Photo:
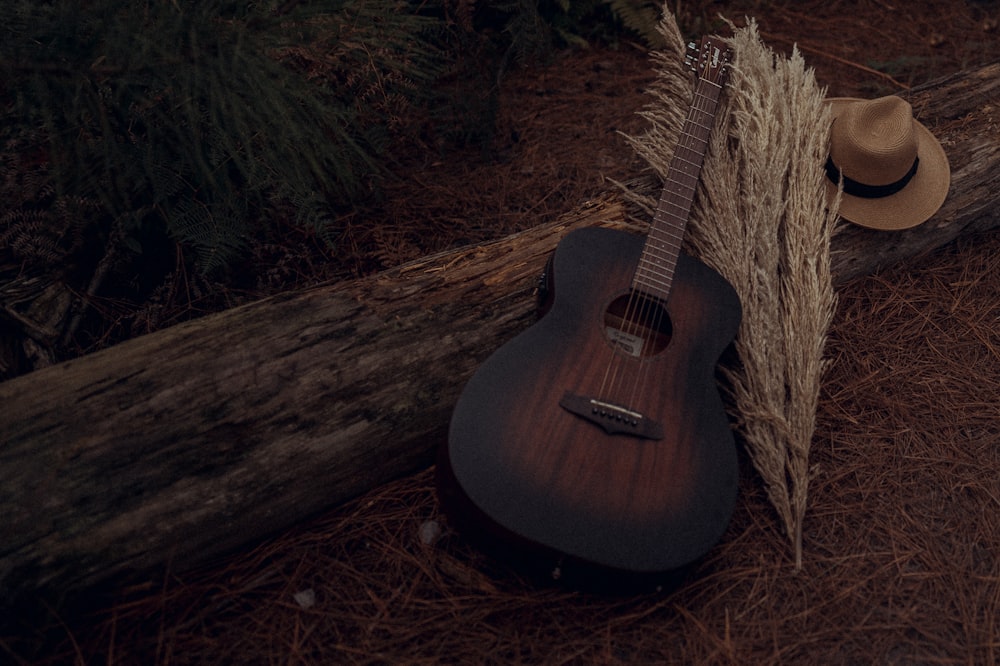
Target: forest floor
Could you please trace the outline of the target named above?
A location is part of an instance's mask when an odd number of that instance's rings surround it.
[[[811,491],[803,571],[795,571],[782,533],[756,476],[744,469],[740,505],[722,542],[699,567],[692,582],[675,592],[610,599],[530,586],[512,573],[486,561],[450,532],[430,548],[417,537],[422,523],[439,517],[430,470],[390,484],[255,548],[193,571],[168,574],[153,586],[127,590],[78,616],[53,615],[50,623],[17,640],[0,637],[0,657],[23,663],[187,664],[216,663],[787,663],[1000,664],[1000,429],[994,404],[1000,392],[1000,234],[960,240],[931,255],[843,286],[827,353],[836,361],[825,383],[814,444],[817,474]],[[654,68],[644,47],[624,40],[616,45],[560,51],[550,63],[512,69],[502,81],[492,144],[447,152],[427,150],[398,156],[381,216],[350,218],[337,268],[271,256],[275,291],[369,273],[436,251],[505,235],[554,219],[646,169],[622,135],[641,132]],[[678,2],[669,5],[690,32],[723,31],[718,13],[741,25],[748,15],[758,22],[763,40],[780,54],[797,46],[830,96],[903,95],[916,84],[998,59],[1000,5],[990,1],[820,0],[736,2]]]

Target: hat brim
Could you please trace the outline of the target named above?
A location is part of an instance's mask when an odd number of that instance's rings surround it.
[[[838,211],[842,218],[858,225],[878,230],[900,230],[914,227],[926,221],[940,208],[946,198],[950,185],[950,168],[947,157],[941,144],[925,126],[914,120],[918,144],[917,153],[919,164],[913,178],[897,193],[882,198],[868,198],[842,194]],[[851,104],[868,101],[860,98],[830,98],[823,101],[830,106],[832,120],[836,119],[845,108]],[[828,201],[833,201],[837,195],[838,183],[827,180]]]

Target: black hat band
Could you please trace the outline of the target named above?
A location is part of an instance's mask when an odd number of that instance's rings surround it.
[[[842,175],[840,170],[829,156],[825,166],[827,177],[833,182],[838,184],[843,177],[843,190],[845,194],[862,198],[881,198],[895,194],[904,188],[916,174],[920,158],[915,158],[909,171],[900,179],[888,184],[875,186],[865,184]]]

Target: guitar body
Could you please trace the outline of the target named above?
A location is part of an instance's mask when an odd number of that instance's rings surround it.
[[[692,563],[718,541],[729,521],[736,495],[738,470],[734,440],[716,383],[715,370],[719,357],[735,336],[742,312],[735,290],[716,271],[685,255],[680,255],[669,296],[658,316],[650,318],[651,342],[640,352],[631,333],[614,330],[621,304],[629,302],[633,274],[643,248],[644,238],[616,230],[589,228],[567,234],[555,251],[550,272],[553,302],[538,322],[494,353],[469,381],[458,401],[438,466],[440,495],[447,512],[462,530],[533,561],[544,570],[582,570],[645,576],[668,573]]]

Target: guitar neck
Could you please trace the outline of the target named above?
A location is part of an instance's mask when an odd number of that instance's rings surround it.
[[[633,288],[665,300],[669,294],[676,265],[700,176],[723,86],[723,83],[702,78],[698,81],[691,106],[670,163],[667,177],[633,281]]]

